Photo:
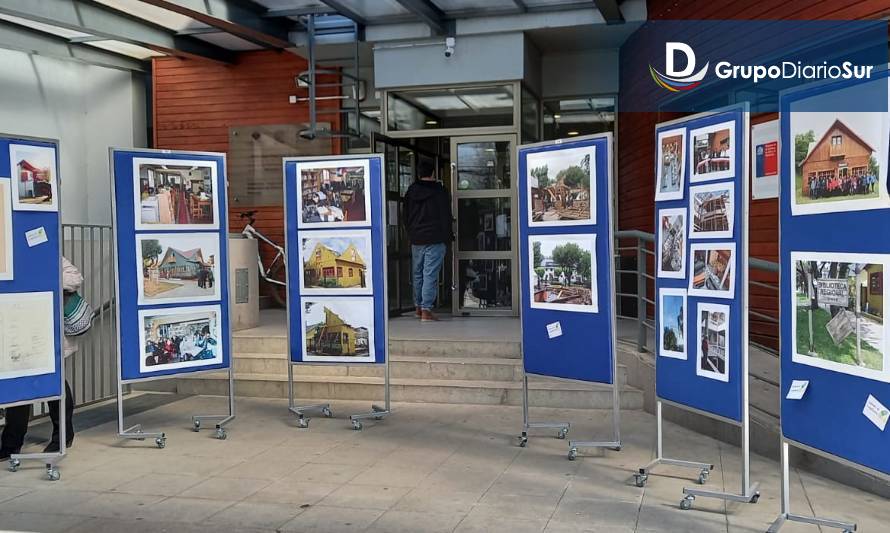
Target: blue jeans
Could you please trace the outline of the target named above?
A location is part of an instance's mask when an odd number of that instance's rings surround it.
[[[412,245],[413,281],[415,306],[425,310],[432,310],[435,304],[438,290],[438,277],[446,252],[446,247],[445,243],[425,245]]]

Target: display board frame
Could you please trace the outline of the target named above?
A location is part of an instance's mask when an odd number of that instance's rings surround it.
[[[361,430],[363,419],[381,420],[391,414],[391,400],[388,307],[388,280],[386,254],[386,214],[384,192],[385,158],[383,154],[350,154],[344,155],[287,157],[282,159],[284,201],[287,280],[288,398],[288,411],[297,417],[298,428],[307,428],[310,420],[306,413],[320,412],[326,417],[334,416],[329,403],[296,405],[294,365],[326,366],[353,365],[383,366],[384,371],[384,406],[372,405],[370,412],[349,415],[353,430]],[[345,357],[319,357],[308,361],[304,323],[305,300],[326,300],[341,303],[356,300],[371,301],[373,325],[368,329],[369,360],[350,360]],[[302,286],[305,281],[303,270],[303,240],[339,234],[355,238],[365,231],[369,236],[371,289],[339,289],[327,293],[317,288],[304,294]],[[302,176],[298,182],[300,167],[314,163],[319,170],[335,168],[332,164],[340,161],[361,163],[366,194],[362,200],[365,216],[365,221],[344,221],[342,226],[335,222],[323,222],[313,228],[313,222],[303,221]],[[317,198],[326,197],[320,186]]]
[[[662,210],[685,208],[683,247],[685,273],[682,278],[660,275],[655,277],[656,385],[656,458],[635,474],[637,486],[644,486],[652,469],[662,464],[699,470],[699,484],[705,483],[714,467],[711,463],[667,458],[663,453],[662,406],[668,405],[740,428],[742,445],[741,492],[733,493],[684,488],[681,509],[689,509],[697,496],[755,504],[759,499],[758,483],[750,482],[749,349],[749,260],[750,154],[750,109],[746,102],[659,123],[655,127],[654,136],[657,144],[663,132],[683,131],[685,148],[682,155],[681,198],[658,199],[660,183],[656,182],[655,223],[655,257],[661,261]],[[665,290],[685,289],[683,322],[689,332],[684,340],[685,358],[670,354],[662,355],[661,293]],[[730,252],[729,268],[730,288],[724,295],[712,289],[704,294],[700,288],[693,291],[695,264],[693,249],[704,250],[716,247]],[[691,195],[695,188],[708,193],[730,183],[726,194],[718,196],[725,214],[727,197],[733,212],[733,219],[726,218],[711,229],[699,229],[698,232],[719,231],[720,237],[693,234],[695,198]],[[700,308],[707,313],[707,332],[710,337],[711,313],[728,313],[713,330],[718,346],[723,329],[723,370],[719,365],[706,372],[701,368],[705,363],[699,360],[701,325]],[[695,163],[696,134],[705,135],[702,154],[711,149],[709,157]],[[728,123],[729,151],[713,150],[715,142],[721,142],[720,133]],[[704,257],[704,279],[713,274],[708,253]],[[723,403],[701,397],[709,391],[715,395],[723,394]],[[654,176],[660,176],[665,162],[656,157]],[[718,170],[715,177],[706,176],[714,159]],[[717,287],[725,287],[726,267]],[[702,165],[705,172],[693,173],[693,165]],[[701,226],[705,227],[703,209],[699,216]],[[728,159],[728,168],[722,168],[723,160]],[[656,154],[661,153],[661,146],[656,146]]]
[[[137,441],[153,437],[158,448],[166,447],[166,434],[162,432],[145,432],[140,424],[124,429],[123,385],[176,378],[183,375],[196,375],[224,371],[228,372],[228,415],[194,415],[192,419],[194,430],[199,431],[203,420],[216,420],[216,437],[221,440],[228,438],[224,426],[235,419],[234,384],[234,369],[232,363],[231,306],[229,276],[228,179],[225,153],[211,152],[109,147],[109,166],[111,182],[113,262],[117,300],[116,315],[118,437]],[[219,288],[219,294],[200,301],[141,303],[136,284],[145,282],[135,277],[139,258],[135,256],[137,242],[140,236],[158,236],[177,237],[214,236],[218,244],[218,265],[214,279]],[[207,163],[211,171],[211,212],[216,222],[202,225],[185,224],[181,230],[165,224],[161,229],[155,229],[143,222],[135,223],[138,216],[136,201],[138,194],[134,169],[137,162],[142,159],[155,161],[158,165],[167,165],[174,161],[181,161],[187,165]],[[167,310],[201,311],[209,307],[219,311],[217,330],[221,355],[219,362],[205,365],[183,366],[150,373],[143,371],[142,319],[151,310],[162,314]],[[139,355],[125,359],[123,337],[135,334],[139,341]],[[128,284],[131,298],[121,298],[122,276]],[[129,265],[120,265],[126,258],[131,260]],[[122,178],[130,181],[117,183]]]
[[[523,362],[523,430],[519,437],[519,446],[525,446],[528,441],[528,430],[534,428],[555,428],[559,439],[565,438],[570,426],[569,422],[529,422],[528,375],[536,375],[579,380],[610,385],[612,393],[612,437],[604,441],[573,440],[569,442],[568,460],[575,460],[580,448],[609,448],[617,451],[621,449],[620,426],[620,385],[617,381],[617,326],[614,257],[614,140],[612,132],[521,145],[517,149],[517,180],[519,192],[519,244],[521,327]],[[537,236],[542,244],[548,238],[565,237],[573,241],[593,237],[589,252],[593,254],[590,270],[597,277],[590,276],[591,310],[584,310],[582,305],[570,305],[560,311],[557,306],[546,307],[536,303],[531,289],[533,246],[528,243]],[[565,153],[573,152],[588,157],[588,175],[593,184],[586,195],[590,201],[586,224],[576,220],[535,222],[533,212],[537,203],[530,178],[529,157]],[[606,356],[589,368],[582,368],[571,361],[562,361],[558,368],[549,368],[553,358],[540,358],[531,354],[544,353],[575,347],[575,352],[587,354],[584,348],[591,333],[591,323],[609,342]],[[571,207],[564,198],[560,201],[566,207]]]
[[[890,233],[887,229],[886,218],[890,213],[887,185],[890,174],[886,166],[890,165],[890,108],[868,114],[881,116],[881,133],[875,148],[880,169],[877,178],[878,201],[885,205],[863,209],[794,213],[793,205],[797,202],[796,163],[787,156],[789,147],[794,146],[792,121],[801,119],[794,116],[793,106],[807,99],[835,98],[818,110],[826,116],[846,114],[843,110],[846,100],[873,97],[876,92],[863,88],[870,83],[890,84],[890,72],[886,67],[876,71],[876,80],[865,81],[851,80],[817,82],[781,92],[779,96],[780,137],[779,208],[779,271],[780,351],[780,393],[781,511],[767,531],[778,532],[785,522],[798,522],[855,531],[857,524],[843,520],[797,515],[791,512],[790,446],[838,463],[890,483],[890,462],[876,463],[875,458],[861,455],[866,449],[886,449],[887,433],[872,424],[863,412],[869,398],[890,402],[890,382],[873,377],[846,373],[836,368],[813,366],[797,358],[797,340],[792,334],[797,314],[795,300],[796,268],[791,258],[800,254],[850,254],[863,256],[890,255],[890,247],[885,244]],[[851,224],[868,227],[868,240],[848,234],[842,243],[837,229]],[[799,398],[788,396],[795,381],[807,383]],[[813,151],[834,126],[834,122],[822,135],[814,137]],[[825,395],[827,390],[843,390],[844,394],[827,399]],[[814,111],[803,103],[799,117]],[[856,443],[856,457],[849,455],[851,441]],[[846,97],[836,95],[843,90],[853,90]],[[855,91],[858,86],[864,93],[857,98]],[[887,333],[884,327],[883,340],[886,351]],[[841,110],[824,111],[834,105]],[[800,232],[802,225],[807,225],[807,232]],[[819,236],[815,240],[809,232]]]
[[[11,238],[10,249],[13,254],[11,265],[13,273],[12,278],[0,281],[4,293],[13,294],[17,286],[26,285],[19,292],[53,292],[54,372],[4,379],[4,393],[7,397],[0,396],[0,407],[7,408],[52,401],[66,402],[64,342],[64,313],[61,259],[62,255],[62,225],[60,141],[56,139],[6,133],[0,133],[0,177],[9,169],[9,206],[11,227],[6,235]],[[14,178],[10,148],[11,144],[49,148],[54,150],[54,209],[40,211],[16,209],[13,196],[19,194],[13,186]],[[10,458],[9,469],[16,472],[23,460],[43,461],[46,466],[47,478],[52,481],[60,480],[60,471],[55,465],[67,456],[67,438],[66,409],[60,409],[60,449],[58,453],[13,454]],[[33,260],[32,256],[55,248],[55,258],[47,263],[56,265],[58,275],[47,278],[53,281],[40,283],[32,280],[23,284],[20,276],[17,280],[14,274],[30,271],[46,263],[44,259]],[[43,244],[29,245],[25,232],[43,227],[49,243],[55,242],[55,247],[47,247]],[[32,255],[26,270],[24,261],[20,259],[20,268],[15,268],[16,258]],[[30,393],[21,389],[29,380],[36,389]],[[25,227],[23,232],[16,229],[16,222]],[[15,387],[9,387],[8,381],[15,381]]]

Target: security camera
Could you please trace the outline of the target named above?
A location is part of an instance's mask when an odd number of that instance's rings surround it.
[[[450,58],[455,54],[455,49],[456,39],[453,37],[448,37],[445,41],[445,49],[444,54],[446,58]]]

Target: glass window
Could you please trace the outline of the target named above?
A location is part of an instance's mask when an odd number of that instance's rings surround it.
[[[511,164],[510,143],[506,141],[489,141],[485,142],[473,142],[461,143],[457,145],[457,189],[462,190],[495,189],[509,189],[511,182]]]
[[[470,260],[460,260],[458,265],[459,285],[459,307],[463,309],[508,309],[512,307],[512,282],[511,261],[506,259],[484,260],[474,259]]]
[[[458,246],[459,251],[511,251],[511,198],[507,197],[500,198],[462,198],[458,200],[457,208],[459,213]]]
[[[521,139],[522,143],[532,143],[540,141],[539,127],[540,125],[540,108],[538,99],[533,93],[523,86],[522,90],[521,109]]]
[[[615,97],[608,96],[604,97],[577,98],[553,100],[545,100],[543,107],[543,120],[544,140],[548,140],[615,131]]]
[[[435,89],[425,89],[387,92],[387,125],[389,131],[427,130],[434,129],[504,126],[512,126],[514,122],[514,97],[512,84],[492,86]]]

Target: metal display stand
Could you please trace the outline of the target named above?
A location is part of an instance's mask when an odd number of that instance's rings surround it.
[[[121,310],[118,304],[116,312],[116,345],[118,373],[117,385],[118,439],[142,441],[153,439],[158,449],[165,449],[167,441],[167,434],[161,431],[146,431],[141,423],[125,428],[124,423],[123,386],[128,384],[178,378],[178,374],[164,375],[124,380],[123,375],[121,342],[120,338],[121,326]],[[109,151],[109,167],[111,171],[111,191],[113,221],[112,234],[113,240],[112,259],[115,275],[115,294],[120,298],[120,277],[118,255],[117,195],[115,169],[115,153],[128,151],[139,154],[189,156],[222,156],[223,179],[213,185],[219,187],[218,198],[226,198],[228,176],[226,172],[225,154],[210,152],[180,151],[141,148],[125,149],[118,149],[111,147]],[[223,334],[226,338],[225,349],[229,352],[230,362],[228,368],[209,368],[189,372],[189,375],[198,375],[226,370],[228,374],[228,414],[220,415],[192,415],[192,430],[199,433],[203,421],[217,421],[215,425],[215,437],[220,440],[225,440],[228,436],[225,426],[235,419],[234,365],[231,361],[232,334],[229,326]],[[218,233],[221,237],[220,251],[227,260],[221,263],[221,268],[228,269],[228,256],[227,215],[220,209],[220,221]],[[227,317],[231,315],[231,303],[229,298],[221,298],[220,305]],[[228,283],[228,273],[221,270],[220,283]],[[218,320],[223,321],[222,315]]]
[[[295,395],[294,391],[295,387],[293,370],[294,362],[288,361],[288,408],[290,412],[297,416],[298,427],[304,429],[309,427],[309,422],[310,418],[306,417],[306,412],[321,412],[325,418],[330,418],[334,416],[329,403],[324,403],[295,406]]]
[[[621,451],[620,422],[620,392],[618,383],[613,380],[612,387],[613,398],[612,415],[612,440],[604,441],[597,441],[569,440],[568,460],[573,461],[577,458],[579,448],[593,448],[610,449],[616,451]],[[612,359],[612,375],[617,376],[616,372],[617,368],[616,359],[616,355],[613,348]],[[612,329],[613,339],[613,347],[615,346],[614,307],[613,305],[613,325]],[[612,276],[614,282],[614,271],[610,271]],[[610,239],[610,243],[614,241]]]
[[[657,406],[657,417],[656,456],[654,460],[639,469],[634,476],[637,487],[644,487],[652,469],[659,465],[670,465],[699,470],[698,484],[707,483],[714,466],[708,463],[667,458],[663,456],[663,426],[662,405],[666,404],[738,427],[741,431],[741,487],[738,493],[709,490],[698,488],[684,487],[680,508],[684,510],[691,509],[696,497],[719,499],[743,503],[757,503],[760,496],[759,483],[750,483],[750,427],[749,404],[749,336],[749,256],[748,252],[749,232],[749,213],[750,183],[749,179],[750,153],[749,147],[750,129],[750,117],[747,104],[725,107],[657,124],[657,130],[669,127],[685,127],[684,124],[729,111],[741,111],[741,137],[735,141],[741,146],[741,171],[735,178],[739,183],[741,195],[740,232],[741,253],[740,268],[744,278],[736,274],[736,280],[742,279],[743,283],[737,283],[736,291],[741,290],[741,302],[739,311],[741,315],[740,334],[740,375],[741,383],[740,406],[740,421],[662,398],[656,392]],[[656,354],[656,359],[662,356]]]
[[[518,438],[518,447],[526,447],[528,443],[528,431],[531,429],[558,429],[556,438],[561,440],[565,439],[571,426],[570,422],[530,422],[529,408],[528,376],[523,367],[523,385],[522,396],[523,418],[523,430],[521,434]]]
[[[780,514],[768,529],[766,533],[778,533],[785,522],[795,522],[840,529],[844,533],[849,533],[857,531],[857,524],[840,520],[805,516],[792,514],[791,509],[790,494],[789,441],[782,437],[781,444],[781,501]],[[795,444],[809,451],[825,455],[804,445]]]

